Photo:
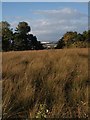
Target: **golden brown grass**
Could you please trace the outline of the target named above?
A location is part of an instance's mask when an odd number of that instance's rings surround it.
[[[49,112],[47,115],[48,118],[86,118],[88,115],[88,84],[87,86],[88,78],[88,49],[82,49],[84,48],[80,49],[69,49],[53,50],[33,51],[9,52],[3,53],[2,71],[3,85],[3,119],[12,118],[16,118],[18,117],[23,119],[26,118],[33,118],[35,117],[38,110],[39,105],[45,103]]]

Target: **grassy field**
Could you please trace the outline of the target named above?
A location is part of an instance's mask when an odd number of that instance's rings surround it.
[[[22,120],[26,118],[44,117],[51,118],[84,118],[88,117],[88,84],[87,86],[88,78],[88,49],[80,48],[82,49],[70,49],[52,50],[34,51],[8,52],[3,52],[2,72],[3,84],[3,120],[9,119],[12,118],[22,118]]]

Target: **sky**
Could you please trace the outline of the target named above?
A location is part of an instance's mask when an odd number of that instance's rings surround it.
[[[12,26],[15,30],[15,28],[18,24],[20,22],[24,21],[28,23],[30,25],[31,29],[31,33],[32,33],[36,36],[38,40],[43,41],[57,41],[68,31],[78,31],[76,32],[81,33],[84,31],[88,29],[88,3],[86,2],[2,2],[2,19],[3,21],[7,21],[11,24],[11,28]]]
[[[0,1],[7,2],[88,2],[90,0],[2,0]]]

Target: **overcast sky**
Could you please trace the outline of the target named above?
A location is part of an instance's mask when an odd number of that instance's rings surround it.
[[[88,3],[86,2],[53,2],[33,2],[3,2],[2,5],[2,16],[3,20],[5,20],[9,22],[13,28],[15,28],[19,22],[24,21],[28,22],[28,23],[31,27],[31,33],[32,33],[37,36],[38,40],[43,41],[56,41],[60,39],[63,35],[65,32],[70,31],[76,31],[82,33],[83,31],[88,29]]]

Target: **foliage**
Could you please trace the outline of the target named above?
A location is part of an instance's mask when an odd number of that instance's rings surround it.
[[[23,34],[21,35],[26,34],[31,31],[31,29],[29,25],[28,27],[28,23],[24,22],[19,22],[18,27],[17,25],[16,30],[17,32]]]
[[[57,50],[59,47],[60,49],[65,47],[65,43],[63,39],[63,38],[59,40],[57,44],[57,48],[56,46]]]
[[[2,50],[5,51],[9,51],[13,50],[15,51],[19,50],[17,51],[30,50],[40,50],[44,49],[44,48],[40,41],[37,40],[37,37],[32,34],[30,34],[31,28],[28,24],[29,23],[22,21],[24,22],[19,22],[17,26],[16,25],[15,33],[11,28],[10,24],[6,21],[2,21],[1,23],[0,21],[0,38],[2,35]],[[90,40],[89,41],[90,30],[87,31],[85,31],[81,34],[82,33],[78,33],[75,31],[76,32],[70,31],[65,33],[61,39],[60,38],[58,42],[57,43],[57,47],[55,48],[59,49],[66,48],[75,47],[75,46],[80,48],[83,47],[89,47],[88,43]]]
[[[12,30],[10,28],[10,24],[9,23],[5,21],[6,22],[2,22],[2,49],[6,51],[10,50],[11,48],[10,49],[11,45],[11,41],[13,34]]]
[[[61,49],[59,48],[65,48],[63,47],[67,48],[74,47],[83,48],[84,46],[84,48],[88,47],[88,44],[90,31],[88,30],[89,31],[84,31],[82,34],[78,33],[77,35],[77,32],[73,32],[71,31],[64,34],[62,38],[58,41],[57,48]]]
[[[11,30],[10,25],[9,23],[5,21],[4,23],[4,21],[0,23],[1,25],[2,23],[2,47],[3,51],[8,51],[13,50],[17,51],[17,50],[21,51],[22,50],[36,50],[43,49],[43,47],[40,41],[37,41],[37,40],[36,36],[32,36],[34,35],[29,33],[31,30],[30,25],[29,27],[28,23],[24,22],[19,22],[19,23],[16,28],[15,32],[13,34],[12,28]]]
[[[70,32],[72,31],[65,33],[63,37],[63,39],[65,43],[69,43],[74,41],[77,35],[77,32]]]
[[[73,43],[70,47],[77,48],[88,48],[89,47],[88,44],[89,46],[88,42],[84,41],[77,41]]]

